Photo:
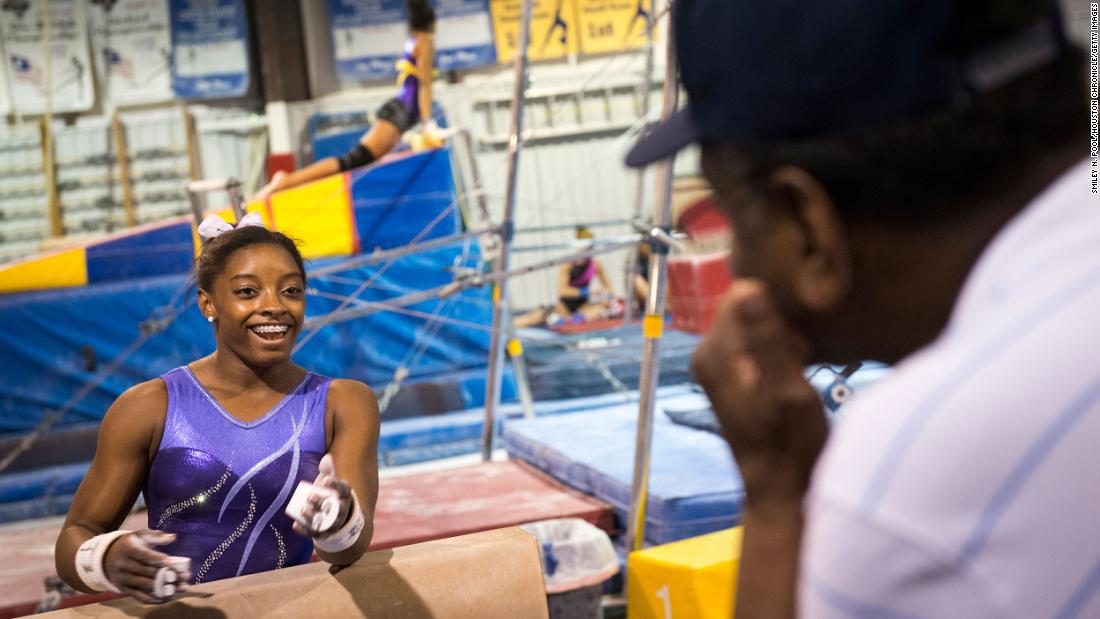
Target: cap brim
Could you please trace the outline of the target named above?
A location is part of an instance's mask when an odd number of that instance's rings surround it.
[[[643,167],[671,156],[685,147],[697,141],[700,135],[692,119],[689,107],[685,107],[655,126],[643,135],[628,153],[625,162],[627,166],[634,168]]]

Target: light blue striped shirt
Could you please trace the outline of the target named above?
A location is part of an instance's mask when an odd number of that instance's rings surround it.
[[[935,342],[898,364],[895,374],[849,401],[818,466],[808,499],[799,596],[800,615],[805,618],[1049,618],[1100,617],[1100,199],[1090,195],[1090,166],[1085,161],[1063,175],[999,233],[974,267],[960,295],[947,328]]]

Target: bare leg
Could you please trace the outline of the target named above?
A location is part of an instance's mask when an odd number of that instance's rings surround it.
[[[268,184],[250,199],[262,201],[274,193],[336,174],[340,171],[339,161],[333,156],[316,162],[304,168],[288,173],[276,173]],[[402,134],[397,127],[388,121],[380,120],[374,124],[366,134],[360,138],[360,143],[373,155],[376,160],[381,158],[396,146]]]
[[[398,143],[401,137],[401,133],[399,129],[389,121],[383,120],[379,120],[373,125],[366,135],[360,139],[360,143],[367,148],[376,159],[380,159],[392,150]]]
[[[546,321],[547,316],[550,312],[550,308],[546,307],[533,310],[515,318],[513,322],[515,327],[527,327],[543,325]]]
[[[649,290],[649,285],[647,280],[639,274],[635,274],[634,281],[634,299],[637,305],[644,310],[645,309]]]
[[[585,318],[587,321],[600,320],[605,318],[608,307],[608,303],[604,302],[598,303],[587,303],[581,306],[578,310]]]

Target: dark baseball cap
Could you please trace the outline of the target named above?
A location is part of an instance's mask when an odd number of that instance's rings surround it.
[[[964,102],[976,92],[987,92],[1054,61],[1067,46],[1057,1],[1050,0],[1050,16],[1005,38],[964,49],[948,38],[959,0],[675,0],[672,11],[677,59],[689,104],[648,131],[628,153],[626,164],[637,168],[670,156],[693,142],[749,141],[756,142],[792,140],[887,124]]]

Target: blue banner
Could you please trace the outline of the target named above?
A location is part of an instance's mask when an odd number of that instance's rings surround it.
[[[248,45],[248,34],[242,0],[170,0],[170,11],[173,53],[172,86],[176,96],[186,99],[209,99],[242,96],[249,90],[251,72]]]
[[[395,63],[399,58],[408,34],[404,4],[404,0],[328,0],[328,5],[337,71],[342,80],[366,80],[377,79],[396,75]]]
[[[409,34],[404,0],[327,0],[337,72],[343,80],[371,80],[395,76],[397,72],[395,67]],[[432,0],[437,12],[436,39],[437,67],[443,71],[482,66],[497,63],[487,0]]]
[[[436,41],[438,68],[444,71],[496,64],[497,60],[489,11],[488,0],[434,0],[437,14]]]

